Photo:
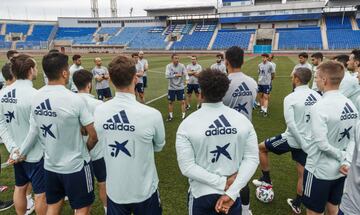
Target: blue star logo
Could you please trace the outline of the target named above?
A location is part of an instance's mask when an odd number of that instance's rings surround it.
[[[118,155],[120,151],[121,151],[128,156],[131,157],[131,155],[129,151],[127,150],[126,146],[128,142],[128,140],[125,141],[121,143],[120,143],[116,141],[115,140],[115,144],[108,145],[112,148],[111,156],[116,158]]]
[[[212,153],[214,157],[211,161],[212,163],[216,163],[219,159],[221,155],[223,155],[230,160],[232,160],[231,156],[230,155],[226,149],[229,147],[230,143],[226,144],[226,145],[222,147],[220,146],[216,146],[216,150],[210,151],[210,153]]]
[[[6,118],[6,122],[9,123],[11,123],[13,119],[15,119],[14,111],[12,112],[8,111],[8,112],[4,114]]]
[[[236,107],[233,108],[239,112],[243,111],[244,112],[247,114],[249,114],[248,110],[246,108],[247,102],[243,104],[239,103]]]
[[[350,139],[350,130],[352,129],[352,125],[350,128],[346,129],[344,129],[344,131],[340,133],[341,137],[338,141],[339,142],[345,138],[346,137],[348,139]]]
[[[43,134],[42,133],[43,137],[45,137],[46,139],[47,135],[48,135],[54,138],[55,140],[56,138],[52,131],[51,130],[52,124],[48,125],[50,126],[41,125],[43,126],[39,128],[42,130]]]

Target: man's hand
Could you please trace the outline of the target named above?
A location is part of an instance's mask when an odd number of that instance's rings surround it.
[[[20,155],[19,149],[15,149],[11,151],[13,152],[9,155],[9,158],[7,162],[7,163],[11,164],[15,164],[23,161],[27,158],[24,156]]]
[[[175,74],[175,77],[182,77],[184,75],[180,74]]]
[[[235,172],[234,174],[227,177],[227,179],[226,186],[224,191],[227,191],[231,185],[232,185],[235,180],[237,176],[238,172]]]
[[[230,197],[226,195],[222,195],[218,200],[215,207],[215,210],[217,213],[221,213],[228,214],[231,207],[233,206],[234,202]]]
[[[339,170],[341,174],[345,175],[346,177],[348,174],[349,170],[349,166],[345,165],[342,165]]]
[[[81,131],[80,129],[82,136],[87,136],[88,134],[85,127],[81,127]]]

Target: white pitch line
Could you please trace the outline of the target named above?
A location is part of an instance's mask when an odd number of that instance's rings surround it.
[[[151,104],[151,103],[163,98],[167,96],[169,94],[165,93],[167,94],[164,94],[147,102],[145,103],[146,105]]]

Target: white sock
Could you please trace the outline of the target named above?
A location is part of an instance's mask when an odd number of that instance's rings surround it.
[[[267,112],[267,108],[268,110],[267,106],[266,108],[264,107],[264,112],[268,113]]]
[[[182,118],[184,118],[186,113],[184,111],[182,114]]]
[[[242,205],[242,211],[244,212],[245,211],[249,211],[250,205]]]
[[[32,194],[30,194],[26,196],[27,200],[27,201],[31,201],[32,199]]]
[[[173,112],[170,112],[169,114],[170,118],[173,118]]]
[[[261,107],[261,110],[264,111],[265,111],[265,109],[262,105]]]
[[[107,214],[107,207],[104,207],[105,214]]]

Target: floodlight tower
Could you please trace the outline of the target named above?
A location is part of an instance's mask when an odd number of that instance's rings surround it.
[[[110,0],[111,8],[111,16],[114,17],[118,17],[117,10],[117,0]]]
[[[99,11],[98,4],[98,0],[91,0],[91,9],[92,17],[97,18],[99,17]]]

